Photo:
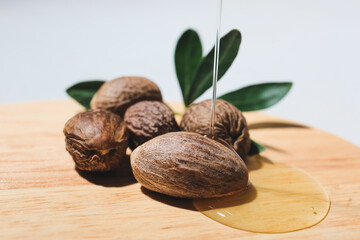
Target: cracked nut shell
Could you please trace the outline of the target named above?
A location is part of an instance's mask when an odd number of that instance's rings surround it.
[[[231,194],[242,190],[247,187],[248,181],[248,171],[246,166],[236,153],[231,150],[220,143],[195,133],[185,132],[174,132],[159,136],[145,143],[134,150],[131,155],[131,165],[135,178],[147,189],[175,197],[188,198],[204,198],[217,197]]]
[[[137,102],[145,100],[149,100],[162,101],[162,96],[160,90],[156,84],[150,80],[146,78],[142,77],[121,77],[110,81],[103,84],[93,97],[90,103],[91,109],[105,109],[117,114],[123,116],[127,108]]]
[[[240,156],[245,159],[251,147],[251,142],[246,120],[241,111],[231,104],[223,100],[219,99],[216,100],[215,134],[216,137],[224,140],[233,147]],[[199,103],[191,105],[184,114],[180,125],[181,129],[190,132],[195,132],[204,135],[210,135],[210,122],[211,100],[206,100]]]
[[[90,110],[76,115],[67,121],[63,130],[65,137],[66,145],[66,149],[72,157],[75,163],[77,169],[89,171],[107,171],[112,170],[118,167],[121,160],[125,158],[128,141],[128,131],[120,116],[117,115],[105,110],[97,109],[99,110]]]
[[[130,131],[130,147],[133,149],[153,138],[160,135],[170,132],[179,131],[179,128],[173,113],[164,103],[156,101],[141,101],[129,107],[126,112],[124,118],[127,127]]]

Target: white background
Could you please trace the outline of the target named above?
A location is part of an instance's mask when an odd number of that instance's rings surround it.
[[[216,0],[183,0],[179,1],[161,0],[78,0],[74,1],[64,0],[53,1],[27,0],[0,0],[0,104],[4,103],[66,98],[65,89],[78,81],[90,79],[102,79],[106,80],[125,75],[139,75],[146,76],[155,81],[162,90],[165,100],[181,100],[180,89],[177,84],[173,61],[173,56],[177,38],[188,28],[193,28],[198,31],[202,40],[205,54],[209,51],[214,41]],[[222,36],[235,27],[242,32],[243,39],[238,57],[230,69],[219,84],[219,95],[246,85],[269,81],[293,81],[294,85],[292,90],[284,100],[266,112],[325,130],[360,145],[360,68],[360,1],[354,0],[251,0],[246,1],[232,0],[224,0],[223,9]],[[210,97],[209,91],[201,99]]]

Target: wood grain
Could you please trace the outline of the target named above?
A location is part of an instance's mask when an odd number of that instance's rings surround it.
[[[132,176],[127,160],[119,171],[109,174],[91,175],[77,172],[70,156],[65,150],[62,130],[66,120],[83,109],[71,100],[42,102],[4,105],[0,107],[0,239],[190,239],[356,239],[360,239],[360,149],[344,140],[319,130],[303,126],[260,113],[251,113],[245,114],[251,128],[250,133],[253,139],[267,146],[268,150],[261,155],[273,161],[284,162],[307,171],[323,185],[330,196],[332,204],[329,214],[323,222],[311,228],[295,232],[282,234],[256,234],[230,228],[211,220],[195,210],[190,201],[167,197],[163,195],[153,193],[141,188]]]

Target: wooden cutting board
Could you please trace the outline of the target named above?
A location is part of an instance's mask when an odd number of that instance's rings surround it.
[[[266,146],[268,150],[261,154],[273,161],[283,162],[307,171],[323,185],[330,196],[332,204],[328,216],[320,224],[305,230],[280,234],[263,234],[247,232],[230,228],[214,221],[194,210],[190,201],[172,198],[144,190],[134,179],[129,168],[129,163],[125,162],[120,170],[111,174],[97,175],[85,175],[76,171],[70,155],[65,151],[64,138],[62,131],[65,121],[83,109],[77,104],[69,100],[31,103],[0,105],[0,239],[87,239],[91,238],[104,239],[306,239],[360,239],[360,149],[344,140],[319,130],[293,123],[257,112],[246,114],[250,128],[251,137]]]

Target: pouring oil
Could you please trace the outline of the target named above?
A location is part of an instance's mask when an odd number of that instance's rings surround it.
[[[222,9],[222,0],[218,0],[217,2],[216,33],[214,52],[214,59],[213,74],[212,91],[213,89],[211,106],[210,127],[210,137],[215,140],[215,111],[217,92],[218,69],[219,63],[220,38],[221,19]]]
[[[303,171],[286,165],[282,163],[272,162],[260,156],[255,156],[247,160],[246,164],[249,170],[249,176],[251,183],[247,189],[234,195],[218,198],[193,200],[193,206],[206,216],[225,225],[238,229],[252,232],[265,233],[281,233],[294,231],[304,229],[315,225],[323,220],[326,216],[330,208],[330,200],[325,191],[319,183],[309,175]],[[216,36],[214,55],[213,82],[213,89],[210,122],[210,135],[212,139],[216,139],[215,132],[215,114],[219,60],[221,19],[222,9],[222,0],[217,0],[217,13]]]

